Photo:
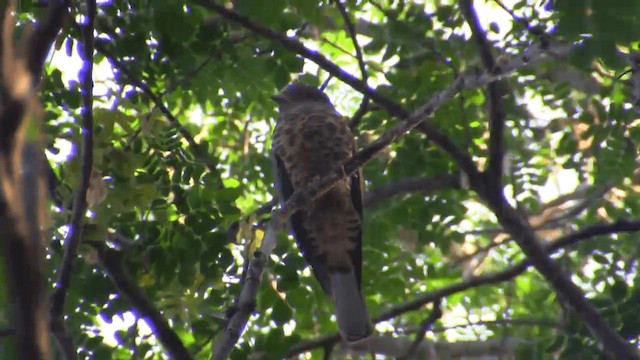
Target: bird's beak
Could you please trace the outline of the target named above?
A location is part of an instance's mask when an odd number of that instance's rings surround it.
[[[271,99],[279,105],[283,104],[286,101],[284,96],[280,95],[275,95],[271,96]]]

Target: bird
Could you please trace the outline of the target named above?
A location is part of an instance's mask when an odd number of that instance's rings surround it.
[[[306,207],[292,214],[289,219],[289,226],[299,248],[325,293],[332,298],[339,331],[346,341],[355,342],[369,337],[372,333],[372,326],[361,289],[362,265],[362,177],[360,171],[339,181],[334,187],[313,201]],[[315,87],[294,81],[279,94],[271,97],[279,106],[279,115],[272,139],[272,154],[276,192],[281,206],[297,190],[304,190],[343,165],[355,152],[354,137],[344,117],[337,112],[327,95]]]

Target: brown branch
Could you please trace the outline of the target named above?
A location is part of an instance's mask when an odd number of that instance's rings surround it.
[[[540,212],[528,216],[528,221],[533,229],[539,233],[545,230],[556,229],[561,227],[585,210],[602,197],[612,186],[608,185],[579,189],[572,193],[562,195],[540,206]],[[458,256],[454,259],[457,264],[468,260],[480,254],[513,240],[504,236],[498,236],[507,233],[503,228],[487,228],[468,231],[460,234],[467,235],[488,235],[497,237],[488,245],[479,247],[473,252]],[[562,208],[567,202],[580,200],[575,206],[568,208]],[[545,238],[546,243],[555,241],[555,238]]]
[[[498,0],[494,0],[495,3],[511,16],[514,21],[520,24],[524,27],[531,33],[535,35],[539,35],[536,30],[531,26],[529,21],[528,19],[524,17],[520,17],[515,14],[513,10],[509,9],[502,1]]]
[[[103,243],[98,243],[92,242],[90,243],[98,252],[100,264],[115,286],[120,294],[129,301],[134,309],[145,319],[155,335],[173,359],[187,360],[193,359],[179,337],[171,327],[161,313],[147,297],[132,278],[127,273],[123,268],[121,259],[123,255],[119,251],[109,248]]]
[[[44,245],[41,229],[45,220],[45,198],[41,134],[42,111],[36,95],[36,88],[40,80],[44,59],[60,29],[68,5],[66,1],[56,1],[51,7],[46,17],[39,22],[34,31],[14,44],[15,17],[16,1],[12,0],[3,6],[1,40],[0,131],[0,254],[4,257],[11,316],[15,330],[16,354],[19,359],[52,359],[48,342],[49,331],[42,264]]]
[[[86,197],[89,186],[93,164],[93,81],[94,23],[96,12],[96,0],[88,0],[87,5],[87,11],[86,22],[81,30],[83,35],[82,52],[83,65],[80,73],[82,90],[82,124],[81,169],[79,177],[79,185],[74,198],[70,226],[64,242],[64,252],[62,261],[59,267],[55,290],[51,297],[51,310],[52,326],[56,329],[54,333],[60,348],[65,354],[65,359],[77,359],[76,349],[70,349],[70,338],[64,335],[64,308],[68,291],[71,285],[71,279],[78,248],[81,242],[81,237],[87,205]]]
[[[500,191],[503,187],[503,159],[505,155],[504,132],[506,117],[502,100],[503,93],[500,89],[498,81],[488,83],[487,89],[488,99],[489,133],[489,154],[486,171],[487,185],[491,186],[493,191]],[[492,46],[487,40],[485,32],[482,28],[476,11],[473,5],[473,0],[461,0],[461,10],[466,19],[471,31],[473,40],[477,45],[483,65],[488,72],[493,72],[496,68],[496,63],[492,51]]]
[[[356,29],[345,7],[341,2],[341,0],[336,0],[336,6],[341,14],[348,32],[352,40],[356,54],[356,59],[357,59],[361,74],[361,79],[364,84],[367,84],[368,80],[368,76],[362,50],[357,40],[357,34]],[[348,126],[353,130],[358,126],[363,117],[367,113],[369,106],[369,97],[365,94],[357,111],[351,118]]]
[[[431,332],[435,333],[439,333],[451,330],[477,326],[503,326],[501,327],[512,325],[525,326],[529,326],[533,327],[538,326],[542,326],[556,329],[557,330],[563,330],[563,324],[557,321],[541,319],[516,318],[514,319],[503,319],[479,321],[456,325],[451,326],[434,328]]]
[[[373,319],[374,323],[390,320],[405,313],[422,309],[425,305],[454,294],[476,287],[495,284],[511,280],[525,272],[531,265],[529,260],[523,260],[517,264],[500,271],[471,278],[421,295],[410,301],[393,306]],[[592,239],[597,236],[619,233],[631,233],[640,232],[640,220],[636,221],[621,220],[614,223],[606,223],[593,225],[561,238],[556,242],[546,248],[546,252],[550,253],[576,244],[581,241]],[[304,341],[292,347],[286,357],[291,357],[304,352],[339,341],[338,333]]]
[[[33,35],[29,40],[29,45],[30,51],[27,55],[28,69],[33,76],[34,86],[39,82],[45,60],[56,38],[64,23],[65,17],[67,16],[68,8],[70,4],[70,0],[50,0],[50,12],[46,19],[44,19],[34,31]]]
[[[551,285],[561,301],[577,315],[591,332],[599,341],[608,357],[618,359],[637,359],[638,355],[633,347],[609,326],[583,293],[548,255],[535,232],[525,218],[508,203],[502,192],[497,193],[490,191],[477,183],[476,179],[471,179],[471,185],[485,202],[488,207],[494,212],[503,228],[509,232],[533,266]]]
[[[456,189],[460,188],[459,181],[459,174],[447,174],[433,177],[420,177],[403,179],[397,182],[389,183],[383,185],[375,188],[369,191],[364,194],[363,205],[366,207],[371,207],[376,205],[382,201],[397,195],[420,192],[423,193],[430,193],[448,189]]]
[[[6,337],[15,336],[15,332],[16,333],[14,329],[0,329],[0,338]]]

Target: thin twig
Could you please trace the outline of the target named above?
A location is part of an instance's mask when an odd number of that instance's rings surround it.
[[[406,353],[400,360],[406,360],[411,359],[414,355],[416,351],[424,340],[425,336],[427,332],[440,317],[442,317],[442,312],[441,305],[442,299],[437,299],[433,301],[433,308],[429,315],[422,323],[417,333],[414,341],[409,348]]]
[[[363,204],[366,208],[374,206],[380,202],[392,197],[400,194],[417,193],[429,193],[449,189],[456,189],[460,188],[459,181],[459,174],[448,174],[432,177],[422,177],[402,179],[396,182],[385,184],[368,191],[364,195]]]
[[[528,19],[524,17],[521,17],[515,14],[513,10],[509,9],[502,1],[498,0],[494,0],[494,2],[512,17],[514,21],[521,24],[522,25],[531,33],[535,33],[535,32]]]
[[[123,73],[133,85],[142,91],[156,106],[165,116],[169,122],[173,124],[181,135],[187,142],[195,158],[199,161],[203,162],[209,171],[219,176],[219,170],[216,168],[217,164],[211,160],[210,156],[203,151],[200,145],[196,142],[194,138],[173,114],[164,103],[161,97],[153,92],[146,83],[140,79],[128,68],[124,62],[119,59],[112,53],[100,42],[96,42],[95,46],[97,51],[107,57],[117,70]],[[221,180],[219,180],[219,187],[223,187]]]
[[[363,83],[367,84],[368,80],[368,76],[362,50],[357,40],[357,34],[356,29],[345,7],[341,2],[341,0],[336,0],[336,6],[340,12],[344,20],[348,33],[352,40],[356,54],[356,59],[357,59],[361,74],[361,79]],[[349,127],[353,130],[356,128],[368,110],[369,106],[369,97],[364,93],[360,106],[349,122]]]

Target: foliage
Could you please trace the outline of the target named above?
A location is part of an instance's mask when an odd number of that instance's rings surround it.
[[[206,359],[224,327],[226,313],[241,292],[243,271],[262,235],[261,227],[269,211],[255,212],[272,199],[271,134],[277,115],[270,97],[303,72],[305,80],[320,86],[329,73],[282,46],[191,2],[171,0],[137,1],[114,0],[100,3],[96,20],[94,171],[102,173],[94,178],[89,192],[105,186],[107,195],[91,204],[66,306],[66,325],[84,359],[166,358],[156,339],[142,330],[140,314],[117,290],[98,263],[95,246],[114,236],[128,240],[121,248],[126,270],[163,315],[196,359]],[[638,1],[612,0],[606,2],[540,1],[510,1],[513,18],[493,1],[475,3],[499,63],[501,56],[522,53],[530,44],[541,41],[533,29],[542,29],[546,38],[577,46],[569,60],[560,59],[527,68],[498,83],[504,94],[506,161],[505,192],[547,243],[596,223],[636,219],[640,201],[636,157],[640,134],[628,75],[615,79],[629,67],[624,54],[637,50]],[[509,236],[501,233],[496,219],[472,190],[450,185],[433,192],[412,192],[381,199],[365,210],[363,288],[372,317],[421,294],[508,267],[525,257]],[[434,92],[446,88],[460,74],[486,71],[457,1],[428,1],[424,3],[404,1],[346,1],[344,5],[358,32],[371,85],[378,92],[412,110],[425,103]],[[451,342],[508,338],[522,339],[514,356],[519,359],[581,359],[602,357],[598,343],[580,321],[568,312],[542,276],[532,270],[506,282],[469,288],[444,298],[442,315],[426,338]],[[255,311],[231,358],[282,358],[299,342],[337,331],[330,303],[311,274],[291,239],[281,235],[259,291]],[[52,60],[45,68],[41,96],[45,112],[47,149],[57,181],[50,226],[47,264],[50,284],[55,281],[80,169],[81,89],[76,76],[81,37],[80,29],[70,20],[57,41]],[[616,234],[587,239],[554,256],[614,329],[636,345],[640,334],[637,247],[634,234]],[[353,42],[339,9],[330,1],[247,0],[224,3],[250,20],[301,40],[356,77],[361,76]],[[413,131],[363,168],[368,191],[411,178],[429,178],[459,173],[455,162],[421,132]],[[468,90],[441,107],[429,121],[447,135],[483,169],[487,161],[489,132],[486,89]],[[400,121],[373,104],[355,131],[361,148]],[[378,324],[377,330],[397,336],[412,336],[429,313],[427,305]],[[363,95],[334,78],[326,90],[342,114],[349,116],[357,110]],[[131,311],[136,320],[114,334],[117,344],[105,337],[113,320]],[[26,26],[40,11],[27,1],[20,10]],[[0,296],[0,327],[8,327],[6,298]],[[81,22],[84,5],[76,3],[72,17]],[[552,198],[571,193],[570,201],[551,203]],[[10,335],[1,339],[2,346],[13,347]],[[313,358],[322,358],[322,347],[312,351]],[[189,144],[188,133],[198,145]]]

